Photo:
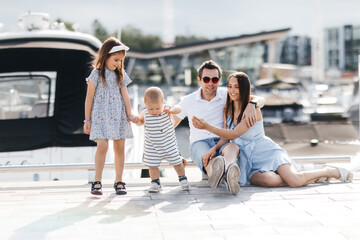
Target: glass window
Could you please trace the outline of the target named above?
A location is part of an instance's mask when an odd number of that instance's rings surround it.
[[[359,40],[360,38],[360,27],[354,27],[353,30],[353,39],[355,40]]]
[[[351,40],[352,36],[351,38],[351,29],[347,28],[345,28],[345,40],[347,41]]]
[[[0,74],[0,120],[5,119],[21,119],[28,118],[49,117],[53,116],[54,111],[53,108],[54,106],[55,92],[56,72],[38,73],[31,72],[33,73],[22,73]]]

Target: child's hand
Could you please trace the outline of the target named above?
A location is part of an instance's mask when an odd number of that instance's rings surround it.
[[[90,134],[91,126],[91,122],[87,121],[85,123],[84,121],[84,126],[83,127],[84,133],[89,134]]]
[[[184,158],[182,158],[182,161],[185,168],[187,164],[187,160]]]
[[[170,107],[171,108],[164,109],[163,112],[165,112],[169,115],[176,113],[174,112],[174,108]]]
[[[165,112],[169,115],[173,114],[174,115],[179,114],[181,111],[181,107],[177,105],[172,105],[174,106],[166,106],[166,108],[162,111]]]
[[[128,121],[130,121],[136,124],[139,120],[139,117],[131,113],[131,114],[128,115]]]

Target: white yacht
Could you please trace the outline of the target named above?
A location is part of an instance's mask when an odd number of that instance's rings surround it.
[[[87,86],[85,79],[91,71],[91,62],[101,45],[101,41],[92,35],[78,32],[67,31],[59,24],[50,24],[49,15],[44,13],[26,13],[21,15],[18,20],[22,30],[15,32],[8,32],[0,33],[0,166],[69,163],[90,163],[94,161],[95,145],[82,130],[84,115],[84,104]],[[50,180],[73,179],[88,179],[87,171],[75,172],[4,173],[0,174],[0,180]],[[109,152],[107,162],[112,161],[112,153]]]

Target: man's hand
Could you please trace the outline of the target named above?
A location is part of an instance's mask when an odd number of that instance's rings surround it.
[[[253,126],[256,122],[256,108],[254,104],[250,103],[249,103],[246,108],[244,112],[241,120],[245,119],[246,124],[249,128]]]

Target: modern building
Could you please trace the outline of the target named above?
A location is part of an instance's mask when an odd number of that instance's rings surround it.
[[[220,64],[224,71],[224,79],[232,70],[239,70],[244,71],[249,74],[251,79],[257,79],[260,74],[260,68],[263,63],[279,63],[280,57],[276,48],[278,43],[287,37],[290,28],[244,35],[208,41],[200,42],[156,50],[147,52],[131,51],[127,54],[126,68],[127,72],[136,83],[149,84],[166,84],[174,86],[196,85],[196,69],[203,61],[211,59]]]
[[[346,26],[338,27],[326,28],[324,31],[324,67],[325,72],[339,70],[341,74],[348,72],[358,72],[358,56],[360,53],[360,26],[348,25],[344,25]]]
[[[297,66],[307,66],[311,65],[311,38],[306,36],[291,36],[287,38],[286,38],[284,42],[279,44],[282,44],[280,56],[280,63],[296,65]]]

